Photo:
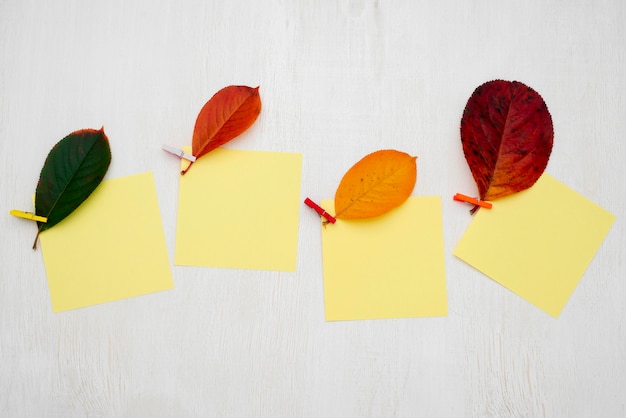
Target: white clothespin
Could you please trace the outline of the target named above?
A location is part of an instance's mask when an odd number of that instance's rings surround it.
[[[191,162],[195,162],[196,158],[192,155],[186,153],[179,149],[174,148],[165,144],[161,146],[163,150],[177,156],[178,157],[187,160]]]

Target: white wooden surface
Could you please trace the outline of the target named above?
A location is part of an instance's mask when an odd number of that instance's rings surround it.
[[[626,4],[622,1],[365,1],[139,0],[75,1],[0,0],[0,417],[626,417],[626,266],[624,261],[626,90]],[[178,183],[177,160],[159,150],[162,142],[180,146],[190,141],[194,120],[202,104],[218,89],[229,84],[260,85],[264,108],[254,127],[227,147],[303,153],[302,197],[331,197],[343,173],[367,152],[390,147],[420,155],[416,195],[443,195],[449,316],[440,318],[326,323],[324,319],[320,233],[317,217],[303,207],[300,224],[297,273],[286,273],[173,267],[175,290],[53,315],[41,253],[30,250],[35,229],[7,215],[11,208],[27,208],[48,148],[74,129],[105,126],[114,156],[107,178],[154,171],[169,253],[173,259]],[[493,78],[518,79],[539,90],[551,110],[557,136],[548,172],[619,217],[559,319],[552,318],[452,256],[452,250],[471,220],[466,207],[450,200],[453,193],[476,191],[461,151],[458,128],[464,104],[475,87]]]

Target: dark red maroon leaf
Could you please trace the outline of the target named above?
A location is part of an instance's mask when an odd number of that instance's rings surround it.
[[[553,146],[553,129],[552,120],[544,101],[536,91],[520,82],[514,81],[494,80],[479,86],[468,100],[461,122],[461,139],[465,156],[478,187],[480,200],[494,200],[526,189],[532,186],[545,170]]]

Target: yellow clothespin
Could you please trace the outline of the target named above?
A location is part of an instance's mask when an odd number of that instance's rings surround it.
[[[179,157],[180,158],[187,160],[191,162],[195,162],[197,158],[192,155],[186,153],[179,149],[174,148],[164,144],[162,147],[163,150]]]
[[[32,220],[39,222],[45,223],[47,222],[47,218],[42,216],[39,216],[34,213],[30,212],[26,212],[18,210],[10,210],[10,215],[25,219]]]

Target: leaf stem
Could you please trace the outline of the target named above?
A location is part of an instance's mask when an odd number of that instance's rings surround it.
[[[190,161],[188,166],[183,170],[181,171],[181,175],[185,175],[186,173],[190,168],[192,166],[193,162]]]
[[[38,229],[33,245],[32,249],[35,250],[37,249],[37,243],[39,235],[41,231],[41,229]]]

